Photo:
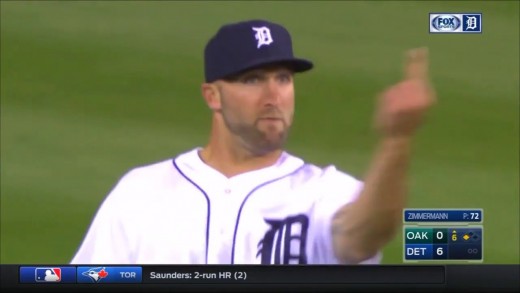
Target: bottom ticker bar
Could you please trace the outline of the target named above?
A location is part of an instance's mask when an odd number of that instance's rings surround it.
[[[377,265],[355,266],[222,266],[134,266],[142,268],[142,283],[127,284],[115,283],[61,283],[53,274],[59,275],[58,271],[35,270],[42,268],[61,268],[61,281],[66,279],[63,273],[68,268],[76,271],[76,266],[64,266],[54,265],[32,266],[33,271],[24,272],[27,278],[34,278],[39,281],[47,276],[56,281],[50,282],[21,283],[21,266],[1,265],[1,289],[7,292],[17,291],[28,292],[111,292],[115,291],[134,292],[200,291],[226,291],[230,292],[259,291],[273,292],[282,291],[315,292],[381,292],[385,291],[416,292],[517,292],[520,285],[520,272],[519,265],[481,265]],[[118,273],[125,278],[134,276],[127,266],[97,266],[92,268],[105,268],[105,273]],[[218,273],[222,278],[226,277],[225,282],[205,281],[184,278],[189,274],[197,273],[213,276]],[[159,274],[168,274],[175,281],[158,278]],[[230,280],[236,274],[238,280]],[[152,271],[155,276],[152,281]],[[107,276],[104,281],[110,280]]]
[[[143,267],[143,283],[210,283],[214,284],[223,283],[244,283],[253,284],[266,283],[277,284],[281,283],[318,284],[342,284],[346,283],[357,284],[445,284],[445,267],[441,265],[421,266],[294,266],[290,267],[286,266],[211,266],[185,266],[179,267],[155,266]]]

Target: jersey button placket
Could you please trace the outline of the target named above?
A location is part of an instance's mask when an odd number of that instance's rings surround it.
[[[232,189],[230,185],[226,184],[222,190],[221,203],[221,217],[218,219],[220,227],[219,228],[220,237],[221,241],[219,249],[219,258],[221,262],[228,262],[231,257],[230,252],[230,248],[232,244],[232,230],[229,226],[229,221],[230,217],[233,213],[233,204],[234,199],[232,198],[233,194]]]
[[[224,196],[228,197],[229,196],[231,195],[231,189],[230,187],[226,187],[224,190]],[[221,235],[224,235],[226,232],[225,225],[223,225],[220,230]],[[225,202],[229,202],[230,200],[229,198],[225,198],[224,201]]]

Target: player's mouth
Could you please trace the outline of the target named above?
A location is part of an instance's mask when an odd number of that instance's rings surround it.
[[[279,118],[269,117],[263,117],[258,120],[258,123],[274,126],[277,125],[283,126],[285,124],[283,119]]]
[[[262,117],[260,118],[259,119],[259,120],[274,121],[283,121],[283,119],[278,117]]]

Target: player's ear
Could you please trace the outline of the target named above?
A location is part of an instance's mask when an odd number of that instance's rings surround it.
[[[209,108],[213,111],[219,111],[221,108],[221,101],[220,92],[216,84],[214,83],[203,83],[201,87],[202,95],[204,98]]]

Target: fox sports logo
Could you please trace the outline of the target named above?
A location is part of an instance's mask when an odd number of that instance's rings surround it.
[[[442,15],[439,15],[432,19],[432,25],[437,31],[450,32],[457,30],[461,25],[461,21],[460,20],[457,16],[446,14]]]

